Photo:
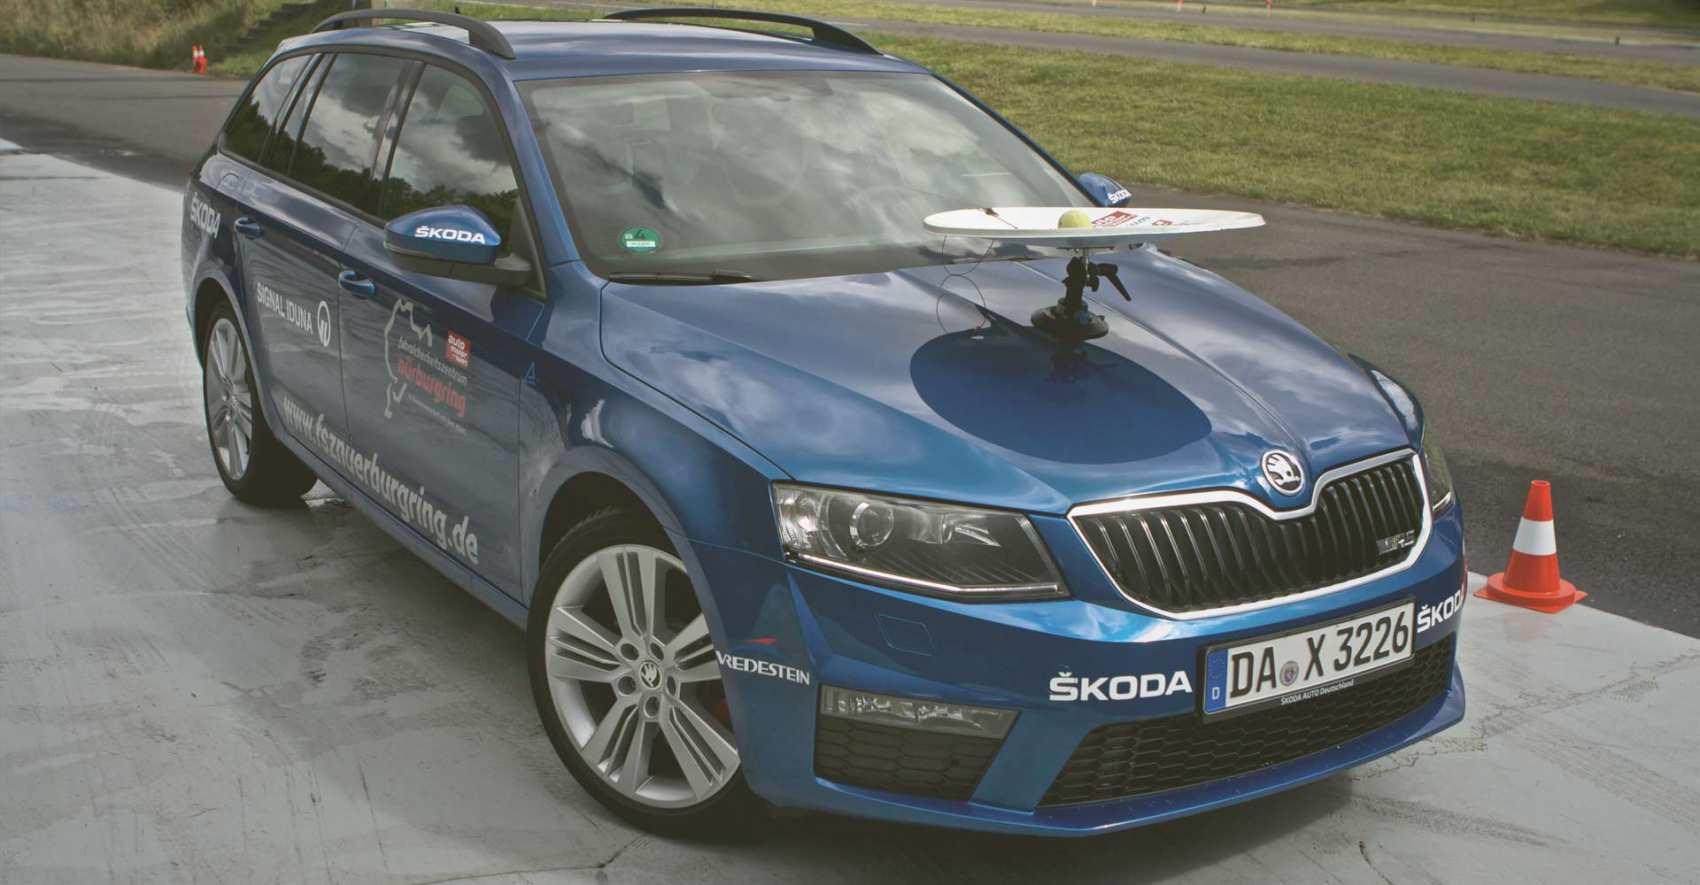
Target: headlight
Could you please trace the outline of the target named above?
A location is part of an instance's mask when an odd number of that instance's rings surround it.
[[[1415,399],[1401,384],[1359,357],[1353,357],[1370,375],[1383,392],[1406,427],[1413,432],[1421,428],[1421,452],[1427,493],[1433,513],[1439,513],[1453,502],[1453,484],[1443,452],[1430,438],[1429,425]]]
[[[1392,378],[1366,362],[1358,358],[1360,364],[1366,368],[1371,377],[1382,391],[1402,421],[1410,431],[1415,432],[1422,423],[1421,411],[1411,394],[1400,384]]]
[[[788,557],[803,563],[907,591],[963,600],[1026,600],[1059,598],[1067,595],[1031,523],[1021,514],[788,484],[774,484],[773,494],[782,545]]]
[[[1425,481],[1432,510],[1437,514],[1452,503],[1453,496],[1453,484],[1449,469],[1442,450],[1432,440],[1426,423],[1421,442]]]

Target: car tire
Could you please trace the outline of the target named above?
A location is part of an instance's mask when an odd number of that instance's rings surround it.
[[[612,506],[597,511],[570,528],[547,556],[531,603],[526,638],[528,667],[537,710],[557,754],[584,789],[625,820],[650,831],[675,837],[746,837],[765,809],[745,784],[712,642],[692,585],[663,531],[646,513]],[[630,597],[625,615],[615,611],[617,592],[608,589],[628,576],[641,588],[646,574],[654,591]],[[644,599],[656,600],[643,614]],[[688,767],[680,758],[700,759]]]
[[[217,304],[209,318],[202,354],[204,414],[212,457],[222,482],[234,497],[247,503],[266,507],[294,503],[318,481],[313,472],[273,436],[260,405],[253,365],[229,302]]]

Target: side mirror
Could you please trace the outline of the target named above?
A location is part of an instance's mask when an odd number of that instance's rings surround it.
[[[1097,203],[1101,207],[1117,207],[1125,205],[1131,200],[1131,195],[1127,188],[1108,176],[1092,172],[1087,172],[1079,175],[1077,179],[1080,184]]]
[[[531,278],[531,268],[525,260],[515,255],[501,256],[503,240],[488,219],[479,210],[463,205],[452,205],[421,210],[398,217],[385,226],[385,247],[400,267],[413,272],[447,278],[504,285],[522,284]]]

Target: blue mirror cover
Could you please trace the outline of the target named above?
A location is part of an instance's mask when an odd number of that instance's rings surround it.
[[[451,205],[422,210],[397,217],[386,226],[385,243],[390,251],[410,256],[474,265],[491,265],[501,251],[502,239],[482,213],[465,205]]]
[[[1127,188],[1107,176],[1092,172],[1079,174],[1077,180],[1099,205],[1105,207],[1120,207],[1130,201],[1131,195]]]

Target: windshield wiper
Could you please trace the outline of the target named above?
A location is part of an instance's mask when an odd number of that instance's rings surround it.
[[[658,272],[625,272],[609,274],[607,278],[612,282],[667,285],[701,285],[727,283],[752,282],[758,281],[756,277],[743,272],[718,269],[702,273]]]

